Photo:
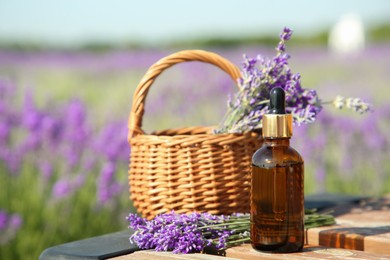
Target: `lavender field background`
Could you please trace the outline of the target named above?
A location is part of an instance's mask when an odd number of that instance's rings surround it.
[[[180,49],[115,51],[99,53],[94,52],[48,51],[30,52],[0,51],[0,259],[37,258],[43,249],[57,244],[120,230],[126,228],[125,216],[134,209],[128,198],[127,172],[130,149],[127,143],[127,120],[135,87],[149,66],[161,58]],[[303,87],[316,89],[323,100],[330,100],[337,95],[360,97],[374,104],[374,112],[362,115],[347,111],[338,111],[331,106],[325,107],[314,124],[295,127],[292,144],[305,158],[305,194],[328,192],[378,196],[390,193],[390,89],[390,45],[378,44],[369,46],[362,52],[344,56],[332,53],[324,47],[294,47],[288,50],[292,57],[290,63],[295,72],[301,72]],[[228,93],[234,93],[235,85],[227,75],[210,65],[198,63],[179,64],[164,72],[153,86],[147,98],[143,129],[150,131],[175,127],[218,124],[225,112]],[[209,48],[239,65],[245,52],[250,57],[260,54],[272,57],[274,50],[268,47],[244,46],[227,49]]]

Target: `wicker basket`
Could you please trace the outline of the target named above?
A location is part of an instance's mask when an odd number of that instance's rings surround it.
[[[208,212],[212,214],[230,214],[236,212],[249,212],[250,180],[249,170],[252,155],[260,146],[262,141],[257,133],[233,134],[212,134],[212,127],[189,127],[155,132],[147,135],[142,129],[142,122],[145,100],[150,87],[158,75],[171,66],[178,63],[190,61],[199,61],[212,64],[222,69],[236,82],[240,75],[239,69],[234,65],[224,58],[214,53],[198,50],[191,50],[178,52],[163,58],[150,67],[138,85],[133,98],[132,108],[129,119],[129,131],[128,140],[131,147],[130,166],[129,171],[130,197],[138,211],[146,218],[151,218],[159,214],[169,212],[174,209],[176,213],[203,212]]]

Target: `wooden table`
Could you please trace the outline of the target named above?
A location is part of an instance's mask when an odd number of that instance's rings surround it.
[[[310,208],[318,208],[326,211],[333,210],[333,214],[336,218],[337,225],[310,229],[306,233],[306,245],[303,252],[288,254],[266,254],[254,250],[247,244],[226,250],[226,259],[329,259],[390,259],[390,194],[380,199],[362,199],[361,197],[329,194],[311,195],[305,197],[305,207]],[[219,256],[207,254],[193,254],[183,255],[166,252],[156,252],[152,250],[139,250],[134,244],[130,244],[128,239],[131,234],[131,229],[59,245],[47,249],[40,255],[40,260],[63,259],[105,259],[109,258],[118,260],[137,259],[224,259]]]

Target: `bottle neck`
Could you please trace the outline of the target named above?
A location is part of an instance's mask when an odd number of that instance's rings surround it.
[[[264,144],[268,146],[289,146],[290,144],[290,139],[289,137],[277,138],[272,138],[264,137]]]

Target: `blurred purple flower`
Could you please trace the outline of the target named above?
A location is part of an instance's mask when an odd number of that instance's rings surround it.
[[[47,115],[43,118],[42,127],[42,134],[41,134],[49,144],[49,145],[53,146],[57,146],[61,141],[62,136],[64,131],[64,124],[62,120],[61,122],[61,119],[56,118],[52,115]]]
[[[10,133],[10,126],[9,122],[6,122],[5,118],[1,118],[5,121],[0,121],[0,143],[7,143],[9,139]]]
[[[8,216],[6,212],[2,210],[0,210],[0,230],[6,229],[4,228],[7,226],[8,220]]]
[[[65,117],[64,119],[68,126],[78,126],[80,127],[84,125],[86,121],[86,109],[83,103],[79,100],[72,100],[68,105],[66,108],[65,113]]]
[[[6,147],[1,150],[1,158],[5,163],[7,167],[7,168],[11,174],[16,175],[18,174],[22,164],[22,160],[24,155],[24,151],[18,148],[12,149]]]
[[[109,162],[102,166],[103,167],[101,171],[101,173],[98,180],[97,189],[97,194],[98,202],[103,204],[109,202],[111,199],[122,191],[124,186],[118,183],[115,178],[116,167],[114,163],[110,162]]]
[[[76,167],[80,161],[81,157],[81,153],[83,152],[83,149],[85,149],[83,145],[79,143],[66,143],[63,147],[62,151],[67,163],[67,168],[70,170]]]
[[[104,165],[103,166],[100,177],[100,181],[103,183],[107,183],[111,182],[115,172],[116,168],[114,164],[112,163],[108,163]]]
[[[82,188],[82,187],[85,183],[86,177],[84,174],[78,174],[73,180],[72,184],[76,190],[77,189]]]
[[[36,109],[36,108],[33,101],[32,95],[29,91],[25,96],[24,103],[24,110],[22,116],[23,116],[22,121],[23,126],[27,129],[32,132],[39,130],[43,117],[42,113]]]
[[[388,144],[384,135],[379,127],[380,121],[376,118],[373,116],[369,116],[371,117],[368,117],[366,122],[363,124],[361,128],[365,143],[370,148],[374,150],[379,150],[381,151],[385,149]]]
[[[40,162],[39,163],[39,167],[41,174],[42,175],[44,180],[47,181],[50,179],[53,173],[53,168],[52,164],[51,164],[47,161],[42,161]]]
[[[72,191],[72,187],[71,182],[67,179],[59,179],[54,185],[52,190],[52,194],[54,197],[55,198],[60,199],[68,196]]]
[[[9,242],[10,240],[14,238],[18,231],[21,227],[23,222],[21,216],[18,214],[10,214],[4,210],[0,209],[0,246],[5,244]]]
[[[129,148],[127,141],[127,125],[122,122],[113,122],[107,125],[101,130],[94,143],[94,148],[96,152],[101,153],[105,156],[107,160],[112,162],[128,160]]]
[[[10,219],[9,222],[10,227],[15,230],[18,230],[22,225],[23,221],[20,215],[16,214],[13,214]]]
[[[86,157],[84,161],[83,160],[82,171],[87,172],[88,172],[92,171],[97,164],[97,160],[96,156],[86,155]]]

